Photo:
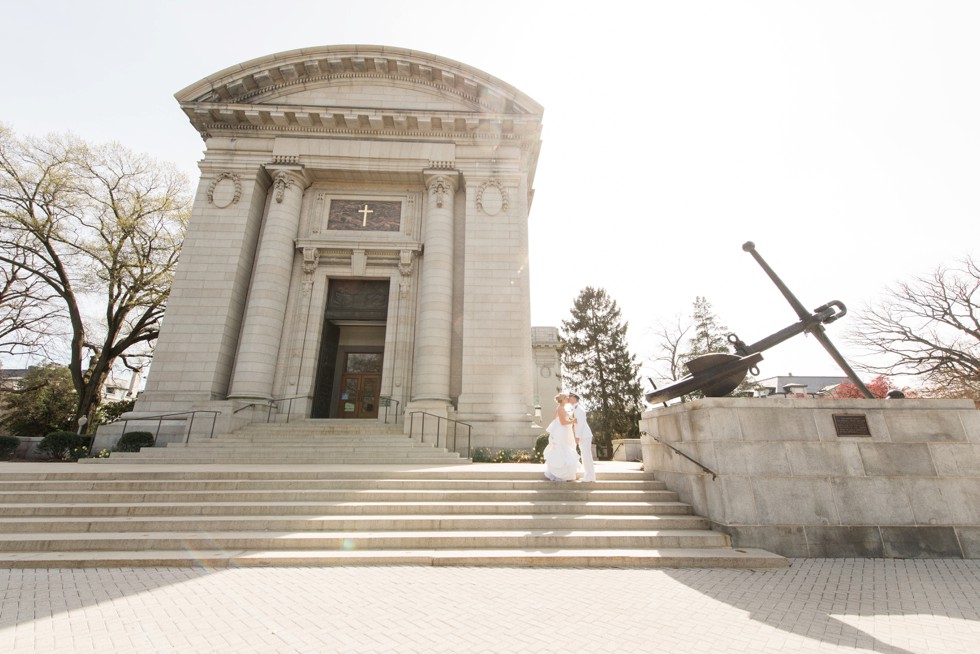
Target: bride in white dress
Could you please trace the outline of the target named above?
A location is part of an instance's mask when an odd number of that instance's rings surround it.
[[[549,443],[543,453],[545,461],[545,477],[553,481],[575,481],[579,460],[576,448],[574,432],[574,420],[565,407],[567,399],[566,394],[559,394],[554,398],[558,405],[554,419],[547,428],[549,435]]]

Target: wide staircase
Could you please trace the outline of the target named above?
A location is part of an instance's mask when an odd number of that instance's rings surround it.
[[[540,465],[494,464],[438,465],[404,462],[400,465],[244,465],[225,462],[221,465],[91,466],[68,464],[0,464],[0,567],[259,566],[402,565],[642,567],[783,567],[785,558],[760,550],[731,548],[726,534],[710,531],[708,523],[651,476],[619,464],[599,464],[599,482],[546,482]],[[211,460],[203,453],[183,462]],[[196,453],[207,448],[175,448]]]
[[[144,448],[136,453],[114,452],[107,458],[84,459],[79,462],[89,464],[124,463],[237,464],[437,464],[469,463],[458,454],[445,448],[445,434],[439,434],[439,447],[435,446],[436,434],[427,435],[427,442],[421,442],[420,431],[414,440],[405,435],[401,425],[385,425],[377,421],[327,420],[301,420],[288,423],[253,423],[233,433],[185,443],[170,443],[163,447]],[[457,435],[458,445],[465,445],[462,439]]]

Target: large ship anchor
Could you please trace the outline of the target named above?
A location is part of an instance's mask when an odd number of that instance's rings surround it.
[[[845,316],[847,309],[841,301],[833,300],[809,312],[755,249],[754,243],[749,241],[742,246],[745,251],[751,254],[777,287],[800,318],[797,322],[750,345],[745,343],[733,333],[727,337],[735,353],[712,353],[697,357],[686,364],[690,374],[674,383],[646,394],[646,401],[650,403],[661,403],[699,390],[707,397],[722,397],[736,389],[749,372],[758,376],[757,365],[763,358],[761,353],[799,334],[809,333],[821,344],[861,393],[867,398],[875,397],[859,378],[830,340],[823,327]]]

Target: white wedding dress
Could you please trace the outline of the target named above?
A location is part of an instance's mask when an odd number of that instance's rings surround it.
[[[579,462],[572,424],[564,425],[556,417],[548,427],[549,437],[549,443],[544,450],[545,468],[545,477],[553,481],[575,481]]]

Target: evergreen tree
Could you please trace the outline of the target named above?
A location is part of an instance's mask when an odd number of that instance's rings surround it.
[[[31,367],[20,384],[18,389],[6,391],[0,403],[3,413],[2,423],[12,434],[20,436],[43,436],[53,431],[72,430],[74,409],[77,404],[77,395],[72,383],[71,372],[67,367],[51,364],[46,364],[41,366]]]
[[[727,338],[728,329],[713,312],[710,302],[704,296],[697,296],[693,304],[691,319],[693,334],[688,343],[688,349],[682,356],[682,360],[685,364],[693,359],[707,354],[718,353],[733,354],[730,344]],[[751,395],[758,385],[751,376],[747,376],[731,394],[732,396]],[[701,391],[694,391],[690,395],[694,400],[705,396]]]
[[[600,458],[611,456],[611,441],[615,438],[638,438],[642,391],[638,376],[639,364],[627,348],[626,338],[628,323],[621,322],[621,314],[616,302],[609,297],[605,290],[586,287],[575,300],[571,313],[571,319],[563,322],[560,348],[566,389],[579,395],[584,408],[588,411],[588,420]]]
[[[727,327],[720,323],[719,319],[713,312],[710,302],[704,296],[697,296],[694,302],[692,316],[693,334],[688,343],[689,348],[683,357],[685,362],[700,356],[711,353],[731,353],[727,337]]]

